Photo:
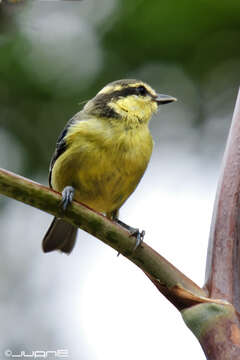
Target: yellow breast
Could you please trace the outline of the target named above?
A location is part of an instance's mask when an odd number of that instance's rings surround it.
[[[153,142],[147,125],[143,124],[137,128],[125,130],[123,127],[115,127],[103,121],[97,120],[82,121],[70,128],[66,138],[67,145],[67,149],[55,162],[52,172],[52,184],[54,189],[58,191],[62,191],[64,187],[70,185],[75,188],[75,199],[86,204],[97,211],[106,213],[118,209],[135,189],[145,171],[152,152]]]

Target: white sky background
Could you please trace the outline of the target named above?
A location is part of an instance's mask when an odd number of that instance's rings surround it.
[[[6,210],[1,215],[2,261],[0,265],[2,286],[2,294],[0,311],[1,323],[0,352],[8,348],[18,351],[68,349],[71,360],[124,360],[166,359],[203,360],[205,357],[197,341],[184,324],[180,314],[157,290],[141,271],[122,256],[117,257],[116,252],[98,240],[80,230],[77,245],[70,257],[56,253],[46,255],[41,252],[41,241],[51,221],[51,216],[12,200],[6,200]],[[232,81],[231,74],[227,73],[230,64],[222,64],[220,71],[226,70],[226,78],[218,86],[218,94],[213,93],[211,85],[219,81],[217,68],[205,80],[206,122],[199,130],[192,127],[199,102],[198,94],[192,82],[181,69],[164,64],[149,64],[125,77],[138,77],[149,81],[156,89],[179,98],[179,103],[164,106],[158,116],[151,121],[151,128],[156,145],[150,165],[138,188],[121,210],[121,219],[131,225],[146,230],[145,241],[199,285],[203,285],[209,229],[220,164],[231,116],[232,108],[222,114],[221,107],[232,94],[226,92],[226,80]],[[32,63],[32,71],[37,73],[39,64],[42,64],[41,81],[49,81],[48,75],[44,76],[44,70],[54,63],[53,82],[68,64],[72,69],[78,85],[82,76],[89,76],[89,84],[102,66],[102,54],[93,25],[108,15],[86,9],[81,18],[82,47],[76,48],[77,54],[92,53],[90,64],[84,60],[81,67],[69,57],[66,48],[52,47],[55,42],[54,31],[59,35],[57,28],[63,19],[55,13],[53,19],[43,23],[35,21],[39,12],[33,9],[30,17],[32,24],[26,23],[24,16],[18,20],[32,43],[32,50],[27,67]],[[0,159],[1,166],[16,172],[20,171],[22,151],[7,132],[0,135],[1,150]],[[69,47],[68,37],[73,39],[68,27],[72,24],[73,38],[76,34],[76,13],[65,14],[63,35]],[[40,30],[50,25],[52,36],[47,38]],[[40,174],[37,180],[46,183],[47,169],[45,174]],[[114,9],[113,1],[105,1],[109,11]],[[72,78],[65,74],[66,87],[72,83]],[[91,68],[91,76],[85,71],[88,64]],[[48,51],[39,51],[39,44]],[[195,100],[189,105],[188,101],[190,97]],[[231,69],[240,64],[231,63]],[[220,108],[219,113],[214,112],[216,108]],[[56,63],[56,58],[60,59],[65,59]],[[86,25],[86,19],[91,19]],[[69,24],[66,24],[69,15]]]

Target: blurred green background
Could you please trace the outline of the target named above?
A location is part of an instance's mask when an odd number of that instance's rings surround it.
[[[84,102],[95,95],[107,82],[123,78],[139,78],[149,83],[159,92],[178,97],[178,103],[163,108],[158,116],[150,123],[156,146],[149,169],[140,186],[122,212],[128,223],[141,225],[149,235],[146,241],[166,239],[150,243],[196,281],[202,282],[211,212],[221,159],[240,82],[240,2],[233,0],[166,1],[160,0],[36,1],[14,4],[0,3],[0,166],[43,183],[47,184],[48,168],[58,135],[68,119],[81,108]],[[117,261],[112,251],[82,232],[81,241],[70,258],[53,254],[48,256],[41,253],[40,243],[51,217],[12,200],[0,197],[2,258],[0,266],[2,291],[0,313],[2,317],[0,352],[9,349],[13,351],[69,348],[70,360],[134,359],[161,358],[205,359],[202,352],[171,306],[157,294],[155,289],[121,257]],[[142,311],[144,300],[154,312],[150,315]],[[120,346],[117,336],[122,336]]]
[[[193,4],[191,1],[130,1],[105,0],[98,2],[86,1],[75,2],[33,1],[27,4],[9,5],[0,5],[0,87],[1,129],[17,143],[23,154],[22,173],[27,174],[46,170],[58,134],[68,118],[82,107],[78,104],[90,98],[107,83],[116,79],[132,76],[139,76],[163,92],[169,92],[178,97],[185,107],[194,110],[190,120],[193,127],[201,126],[212,113],[219,117],[219,111],[231,111],[237,91],[240,75],[240,4],[236,1],[213,1],[201,0]]]

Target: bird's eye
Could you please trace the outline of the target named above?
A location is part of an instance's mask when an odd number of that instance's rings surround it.
[[[137,91],[139,95],[145,96],[147,93],[147,89],[143,86],[139,86],[138,88],[137,86]]]

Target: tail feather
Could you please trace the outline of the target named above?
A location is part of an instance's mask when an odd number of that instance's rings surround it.
[[[44,252],[50,252],[55,250],[59,250],[65,253],[70,253],[73,249],[76,241],[76,237],[78,228],[71,224],[61,219],[55,217],[50,226],[42,242],[42,248]]]

